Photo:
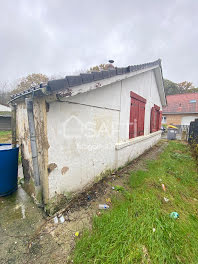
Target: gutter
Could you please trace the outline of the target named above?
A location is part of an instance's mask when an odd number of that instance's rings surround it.
[[[46,90],[47,84],[41,84],[38,86],[36,86],[29,89],[13,96],[11,96],[11,100],[7,103],[10,104],[14,103],[13,102],[18,100],[19,99],[29,97],[27,96],[31,95],[33,96],[38,94],[39,96],[46,95]]]
[[[12,147],[15,148],[16,148],[17,143],[16,136],[16,104],[13,104],[11,107],[12,111],[11,114],[12,114],[11,118],[11,122],[12,136]]]

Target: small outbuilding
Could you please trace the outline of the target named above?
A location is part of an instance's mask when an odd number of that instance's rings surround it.
[[[166,100],[163,83],[161,59],[154,62],[103,71],[81,74],[77,76],[67,76],[62,79],[50,81],[37,87],[33,87],[22,93],[14,95],[11,100],[11,104],[16,108],[17,137],[21,147],[25,184],[30,192],[34,193],[36,189],[40,190],[40,198],[46,203],[55,196],[81,191],[86,186],[109,171],[115,170],[136,158],[159,141],[161,137],[161,129],[162,106],[166,106]]]
[[[11,130],[11,111],[10,107],[6,106],[7,105],[0,104],[0,131],[7,131]]]

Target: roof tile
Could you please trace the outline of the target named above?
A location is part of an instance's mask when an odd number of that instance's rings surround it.
[[[94,81],[93,74],[91,73],[83,73],[81,74],[80,74],[82,78],[82,82],[85,83],[89,83]]]
[[[96,72],[92,72],[94,80],[95,81],[97,81],[103,79],[103,75],[102,72],[98,71],[94,71]]]
[[[163,113],[198,113],[198,93],[187,93],[185,94],[168,95],[166,96],[167,100],[167,106],[163,107]]]
[[[52,80],[48,82],[47,90],[50,91],[58,91],[62,89],[63,91],[63,89],[67,89],[69,86],[67,79],[61,79],[57,80]]]
[[[67,80],[70,88],[71,87],[77,86],[82,84],[82,76],[78,75],[76,76],[67,76],[65,77]]]
[[[103,79],[111,77],[110,76],[110,72],[108,70],[105,70],[101,71],[103,75]]]
[[[118,68],[117,66],[116,70],[116,74],[119,75],[123,74],[123,68]]]

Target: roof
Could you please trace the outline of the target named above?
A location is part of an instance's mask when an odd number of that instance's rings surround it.
[[[117,67],[113,69],[92,72],[90,73],[81,73],[80,75],[72,76],[66,76],[65,78],[57,80],[52,80],[45,84],[41,84],[38,86],[31,87],[27,90],[17,94],[12,95],[10,103],[15,102],[19,99],[27,97],[31,94],[34,94],[34,96],[53,95],[55,94],[58,98],[64,97],[68,97],[73,96],[79,93],[86,92],[109,84],[118,81],[122,80],[122,79],[131,77],[133,74],[137,74],[149,70],[154,69],[158,69],[156,80],[158,84],[161,88],[161,91],[159,91],[161,98],[165,106],[166,102],[163,84],[161,64],[161,60],[159,59],[152,62],[120,68],[121,67]],[[80,87],[86,87],[83,89]]]
[[[3,104],[0,104],[0,112],[11,112],[11,108],[10,107]]]
[[[163,107],[163,114],[171,114],[190,113],[198,113],[198,93],[187,93],[183,94],[179,94],[171,95],[166,96],[167,100],[167,106]]]

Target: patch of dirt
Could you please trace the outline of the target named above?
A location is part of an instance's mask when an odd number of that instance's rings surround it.
[[[111,208],[111,197],[114,196],[123,197],[120,193],[112,189],[112,187],[118,185],[123,186],[126,190],[128,187],[128,182],[131,172],[137,170],[146,170],[146,160],[153,160],[157,158],[167,145],[166,141],[161,140],[159,143],[139,157],[121,169],[107,176],[84,191],[72,199],[65,207],[65,208],[56,213],[56,215],[50,218],[46,222],[41,229],[38,234],[31,243],[35,243],[34,240],[38,240],[38,237],[43,237],[50,234],[54,239],[59,247],[58,252],[57,250],[52,254],[60,256],[56,259],[51,258],[48,263],[71,263],[69,258],[70,252],[74,249],[76,240],[79,238],[75,236],[75,232],[79,232],[79,237],[84,229],[92,229],[92,220],[93,216],[100,217],[100,212],[97,205],[102,204],[109,202]],[[63,215],[66,222],[55,224],[54,221],[54,217],[56,216],[59,218]]]
[[[144,245],[142,249],[143,251],[143,257],[142,264],[146,263],[150,264],[148,263],[152,263],[151,262],[148,252],[147,248],[146,248]]]

